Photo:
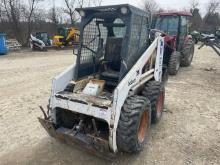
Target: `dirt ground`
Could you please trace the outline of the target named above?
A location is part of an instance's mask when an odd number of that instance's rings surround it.
[[[152,126],[149,142],[146,146],[143,152],[134,155],[124,154],[120,154],[115,160],[109,161],[99,158],[88,153],[77,149],[73,146],[69,146],[51,138],[47,134],[37,121],[37,117],[42,115],[37,105],[46,105],[50,93],[51,79],[63,70],[75,60],[71,50],[62,51],[32,52],[28,51],[8,54],[7,56],[0,56],[0,158],[0,164],[11,165],[15,164],[24,165],[35,164],[39,165],[48,164],[54,165],[69,164],[75,164],[79,165],[84,164],[114,164],[130,165],[145,164],[152,165],[156,164],[161,165],[174,165],[191,164],[195,165],[220,164],[220,58],[209,47],[202,50],[196,50],[195,57],[191,67],[186,68],[182,68],[177,76],[169,78],[166,93],[165,111],[162,120],[156,125]]]

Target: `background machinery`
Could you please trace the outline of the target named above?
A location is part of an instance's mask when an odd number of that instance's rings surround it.
[[[78,29],[73,27],[69,28],[62,27],[58,29],[58,34],[53,37],[53,44],[58,47],[61,47],[72,46],[79,43],[79,36],[80,34]]]
[[[153,23],[153,28],[152,33],[158,32],[158,31],[162,33],[165,38],[165,43],[166,43],[164,60],[165,62],[168,66],[168,70],[169,74],[173,75],[177,75],[180,66],[190,66],[191,63],[193,58],[194,52],[194,43],[191,35],[188,35],[188,18],[193,15],[190,14],[192,13],[184,12],[170,12],[166,13],[160,13],[156,15],[154,20]]]
[[[49,36],[47,32],[36,32],[35,35],[32,35],[31,33],[30,37],[30,41],[29,41],[31,49],[34,50],[40,50],[44,51],[47,50],[48,47],[52,47],[52,41]]]
[[[195,44],[197,44],[201,39],[201,33],[198,31],[195,30],[190,33],[192,37]]]
[[[74,47],[74,52],[77,56],[76,63],[67,68],[64,72],[54,78],[52,82],[52,89],[47,113],[40,107],[44,114],[44,119],[39,118],[40,122],[50,135],[56,138],[60,138],[69,143],[77,143],[89,150],[95,153],[110,154],[120,151],[127,152],[138,152],[143,149],[148,137],[150,125],[159,121],[162,115],[165,96],[165,92],[163,80],[163,65],[164,39],[159,35],[155,36],[154,42],[149,43],[149,26],[150,14],[144,11],[130,5],[116,5],[110,6],[84,8],[76,9],[82,17],[80,27],[80,41],[78,47]]]
[[[200,49],[204,46],[208,46],[211,47],[220,57],[220,29],[219,29],[215,31],[215,36],[210,35],[204,36],[203,36],[201,40],[202,44],[198,49]]]

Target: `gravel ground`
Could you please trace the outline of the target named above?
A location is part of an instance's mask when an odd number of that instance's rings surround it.
[[[220,58],[210,48],[205,48],[200,51],[196,50],[195,57],[191,67],[186,68],[182,68],[177,76],[169,78],[168,84],[166,90],[166,96],[165,111],[162,120],[156,125],[152,125],[150,139],[143,152],[134,155],[126,154],[120,154],[115,160],[107,161],[77,149],[73,146],[69,146],[51,138],[47,134],[37,121],[37,117],[42,115],[39,110],[38,105],[46,106],[50,91],[51,83],[51,79],[56,75],[62,71],[74,61],[74,57],[71,50],[40,52],[23,51],[16,53],[11,53],[5,56],[0,56],[0,125],[1,129],[0,134],[0,164],[10,165],[17,164],[25,165],[32,164],[50,164],[54,165],[63,164],[75,164],[79,165],[84,164],[135,164],[145,164],[152,165],[156,164],[175,165],[191,164],[195,165],[220,164]]]

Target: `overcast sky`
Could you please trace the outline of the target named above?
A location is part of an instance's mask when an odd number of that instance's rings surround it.
[[[162,7],[160,8],[169,9],[178,9],[180,10],[184,8],[189,8],[189,3],[190,5],[191,0],[156,0],[156,2]],[[102,5],[106,5],[121,4],[128,4],[126,3],[133,5],[137,7],[139,7],[143,6],[143,4],[144,0],[102,0]],[[200,4],[201,12],[202,15],[204,15],[205,11],[205,7],[207,3],[210,0],[198,0]],[[64,0],[55,0],[57,6],[62,6],[64,2]]]

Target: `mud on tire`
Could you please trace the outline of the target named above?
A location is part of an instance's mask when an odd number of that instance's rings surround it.
[[[168,71],[170,75],[176,75],[178,72],[180,65],[180,60],[181,54],[177,51],[175,51],[171,54],[168,66]]]
[[[146,84],[144,89],[142,93],[145,96],[150,100],[151,104],[151,112],[152,110],[151,116],[152,114],[151,122],[155,124],[156,123],[161,119],[164,105],[165,95],[165,88],[163,84],[159,82],[155,81],[151,81]]]
[[[190,39],[187,43],[185,48],[184,49],[182,53],[181,64],[181,66],[185,67],[190,66],[193,59],[194,53],[194,44],[193,40]]]
[[[151,110],[150,101],[146,98],[142,96],[139,96],[135,95],[133,96],[129,96],[126,100],[122,108],[118,125],[116,137],[117,137],[117,145],[119,150],[125,152],[137,152],[143,150],[144,146],[147,141],[147,136],[149,133],[150,126],[151,122]]]

